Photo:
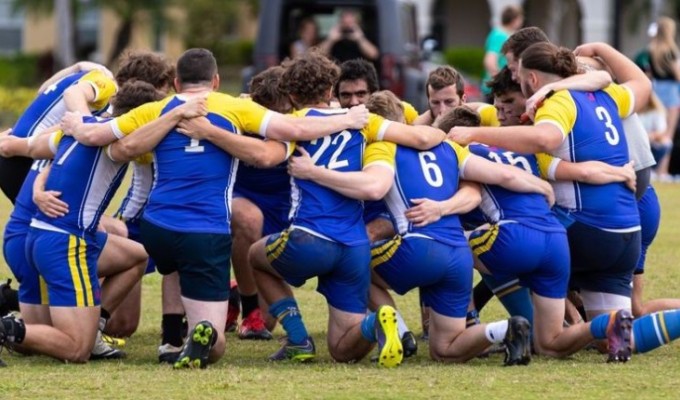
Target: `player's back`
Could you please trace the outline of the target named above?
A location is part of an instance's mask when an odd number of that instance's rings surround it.
[[[545,197],[535,193],[517,193],[496,185],[483,185],[482,202],[479,207],[492,224],[505,220],[515,221],[531,227],[545,231],[565,231],[562,226],[551,211]],[[539,168],[536,156],[532,154],[519,154],[500,148],[479,144],[472,144],[468,147],[472,153],[493,162],[514,166],[539,177]]]
[[[362,217],[363,209],[361,201],[351,199],[331,189],[327,188],[309,180],[291,178],[291,210],[289,218],[293,226],[307,230],[314,234],[348,245],[364,244],[368,242],[364,223]],[[363,133],[358,130],[344,130],[316,140],[296,143],[296,147],[304,148],[310,155],[315,165],[342,172],[362,170],[363,151],[366,141]],[[322,109],[309,109],[300,111],[297,115],[314,116],[328,116],[345,110]]]
[[[392,144],[375,143],[370,146],[385,146],[385,150],[394,152],[395,182],[385,198],[385,201],[398,233],[402,235],[420,235],[455,246],[467,246],[458,215],[448,215],[443,217],[438,221],[423,227],[415,227],[405,216],[405,211],[414,205],[410,200],[418,198],[425,198],[436,201],[446,200],[454,196],[459,187],[460,167],[468,154],[467,150],[451,142],[444,142],[426,152]]]
[[[576,107],[576,116],[573,128],[559,149],[552,154],[561,159],[573,162],[600,161],[615,166],[622,166],[628,162],[628,149],[617,106],[610,94],[604,91],[589,92],[569,91]],[[622,183],[613,183],[602,185],[595,185],[578,182],[567,182],[554,185],[558,205],[571,211],[576,220],[590,225],[607,229],[623,229],[639,226],[639,217],[634,194]]]

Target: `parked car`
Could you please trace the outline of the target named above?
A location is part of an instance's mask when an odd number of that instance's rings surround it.
[[[271,66],[277,65],[288,56],[291,43],[295,42],[300,22],[303,18],[313,18],[319,27],[320,40],[324,38],[335,23],[341,10],[350,8],[357,11],[361,18],[361,25],[367,39],[376,45],[380,53],[379,59],[375,62],[381,89],[388,89],[420,110],[426,107],[424,87],[425,73],[422,65],[417,34],[416,8],[413,0],[263,0],[260,5],[259,28],[253,55],[253,65],[243,70],[242,74],[244,90],[253,75]]]

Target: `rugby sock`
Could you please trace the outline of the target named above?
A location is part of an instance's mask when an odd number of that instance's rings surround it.
[[[110,318],[111,317],[109,312],[102,307],[100,308],[99,329],[100,331],[104,331],[106,324]]]
[[[517,279],[502,280],[487,274],[481,274],[483,280],[495,294],[508,312],[510,316],[521,316],[527,319],[533,326],[533,308],[529,289],[520,285]]]
[[[606,314],[602,314],[597,316],[592,319],[590,327],[590,331],[592,335],[595,339],[607,339],[607,328],[612,314],[608,313]]]
[[[486,325],[485,330],[485,335],[488,341],[492,343],[502,343],[505,337],[508,327],[508,320],[502,320],[504,321],[493,322]]]
[[[478,310],[474,309],[472,310],[467,312],[466,319],[466,328],[476,325],[480,323]]]
[[[169,344],[176,347],[181,347],[183,344],[182,329],[184,314],[162,314],[162,344]]]
[[[398,311],[397,314],[397,326],[400,339],[404,334],[405,333],[409,331],[409,329],[400,313]]]
[[[633,333],[635,348],[635,352],[640,353],[647,352],[670,342],[680,337],[680,310],[676,310],[664,311],[646,315],[638,319],[633,322]]]
[[[241,303],[241,314],[243,319],[247,318],[251,312],[259,307],[258,296],[257,292],[256,294],[247,296],[242,294],[240,295]]]
[[[288,297],[280,300],[270,305],[269,310],[270,314],[276,318],[282,325],[288,336],[288,341],[292,344],[296,345],[303,344],[307,339],[309,335],[304,324],[297,304],[294,298]]]
[[[480,281],[473,289],[473,301],[477,312],[480,312],[488,302],[494,295],[493,291],[489,287],[484,281]]]
[[[375,329],[375,322],[376,316],[375,312],[371,312],[365,316],[361,323],[361,333],[363,338],[372,343],[376,342],[377,340]]]

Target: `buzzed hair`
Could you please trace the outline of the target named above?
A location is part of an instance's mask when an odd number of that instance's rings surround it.
[[[203,48],[193,48],[184,52],[177,62],[177,77],[181,84],[198,84],[210,82],[217,73],[217,63],[215,58],[210,50]]]
[[[426,94],[428,86],[429,87],[436,91],[443,89],[448,86],[455,85],[457,94],[462,97],[464,93],[464,83],[461,74],[451,66],[440,66],[430,73],[426,82]]]
[[[395,121],[399,122],[404,120],[404,106],[398,97],[392,92],[388,90],[384,90],[372,93],[366,104],[367,109],[372,113],[379,115],[390,121]]]
[[[436,127],[446,132],[450,131],[454,127],[458,126],[471,127],[479,127],[481,124],[481,118],[477,112],[466,106],[458,106],[443,114],[439,119]]]
[[[543,42],[549,42],[550,40],[543,30],[537,27],[526,27],[517,31],[510,36],[503,45],[500,52],[504,55],[512,53],[515,59],[519,59],[524,51],[533,44]]]

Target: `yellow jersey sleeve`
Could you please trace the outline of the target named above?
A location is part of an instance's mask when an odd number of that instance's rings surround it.
[[[456,154],[458,161],[458,168],[461,173],[464,169],[465,164],[471,154],[468,147],[462,147],[457,143],[447,139],[443,142],[451,146]]]
[[[557,166],[562,160],[549,154],[544,153],[540,153],[536,155],[538,165],[539,173],[543,179],[552,181],[556,180],[555,177],[555,173]]]
[[[576,104],[570,94],[567,90],[557,91],[553,96],[546,99],[543,104],[536,112],[534,126],[545,123],[554,125],[560,130],[565,138],[571,131],[575,123],[577,114]]]
[[[275,113],[265,108],[249,99],[236,98],[225,94],[212,92],[208,97],[207,102],[208,111],[215,113],[224,117],[234,124],[241,132],[247,132],[257,134],[266,138],[266,132],[269,122]]]
[[[109,123],[115,136],[120,139],[130,134],[142,126],[155,120],[160,117],[162,111],[165,106],[173,97],[170,97],[157,102],[147,103],[136,108],[112,120]]]
[[[91,109],[99,110],[103,108],[108,104],[110,99],[117,93],[118,88],[116,82],[101,71],[97,70],[92,70],[81,77],[79,82],[85,82],[91,85],[95,93],[95,99],[90,103]]]
[[[618,107],[619,117],[623,119],[628,117],[634,112],[634,108],[635,100],[633,92],[627,86],[611,83],[604,91],[612,98]]]
[[[404,116],[406,124],[412,125],[414,121],[418,118],[419,114],[417,110],[410,103],[403,101],[401,101],[404,111]]]
[[[492,105],[482,105],[477,111],[480,116],[481,122],[481,126],[492,127],[499,127],[500,123],[497,116],[497,109]]]
[[[50,151],[54,154],[56,154],[58,146],[60,142],[64,135],[62,130],[58,130],[56,131],[51,133],[49,138],[48,140],[48,144]]]
[[[370,113],[368,123],[361,131],[365,138],[368,143],[378,142],[383,140],[384,134],[391,122],[376,114]]]
[[[382,165],[394,170],[395,168],[396,151],[397,147],[395,143],[381,141],[373,143],[367,146],[363,159],[363,168],[374,165]]]

